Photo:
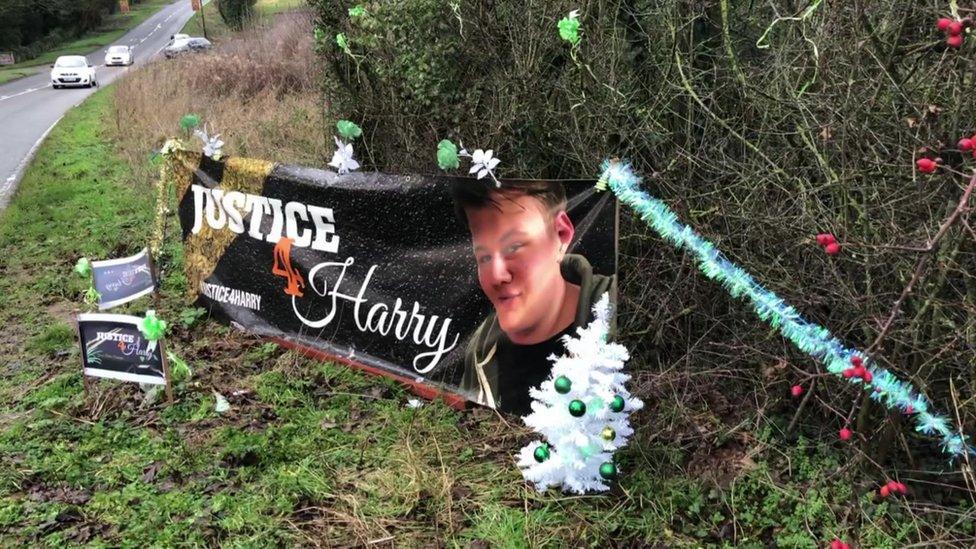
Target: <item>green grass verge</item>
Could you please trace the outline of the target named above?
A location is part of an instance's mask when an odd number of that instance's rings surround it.
[[[195,13],[192,17],[184,26],[181,32],[195,36],[204,36],[203,28],[205,20],[208,38],[214,39],[231,34],[233,30],[224,23],[217,9],[215,2],[211,1],[204,6],[204,12],[202,18],[199,12]],[[305,0],[259,0],[255,6],[258,19],[269,17],[284,12],[308,7]]]
[[[404,405],[409,395],[390,383],[339,366],[305,359],[200,317],[184,300],[185,288],[175,226],[161,262],[164,280],[160,314],[174,325],[167,344],[189,363],[194,375],[177,384],[175,405],[149,401],[136,385],[104,381],[85,400],[71,318],[86,284],[71,271],[77,257],[108,258],[135,252],[146,243],[153,211],[152,193],[113,149],[111,86],[68,113],[41,148],[8,209],[0,217],[0,319],[5,331],[0,343],[0,528],[8,545],[197,546],[362,545],[379,541],[400,546],[463,545],[483,539],[498,547],[608,545],[821,547],[837,536],[859,547],[897,547],[973,528],[971,508],[964,495],[947,494],[942,502],[875,499],[876,482],[848,465],[844,446],[793,440],[765,429],[748,435],[725,427],[706,411],[695,421],[705,429],[719,429],[714,448],[686,446],[693,439],[667,430],[679,413],[665,402],[648,401],[648,410],[635,418],[639,435],[618,460],[624,477],[609,494],[572,497],[553,492],[541,495],[524,486],[511,455],[533,436],[483,410],[461,414],[435,402],[414,410]],[[214,390],[226,396],[233,407],[223,415],[214,412]],[[137,312],[149,305],[144,299],[128,307]]]
[[[85,55],[97,49],[110,44],[144,21],[173,0],[149,0],[145,3],[134,5],[128,14],[115,13],[107,18],[104,25],[95,32],[79,39],[65,44],[46,52],[35,58],[5,67],[0,68],[0,84],[12,80],[38,73],[62,55]]]

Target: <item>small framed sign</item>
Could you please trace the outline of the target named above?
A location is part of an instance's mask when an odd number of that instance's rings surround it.
[[[91,313],[79,314],[77,318],[85,376],[105,378],[134,382],[165,385],[167,389],[167,396],[171,394],[169,374],[164,352],[162,339],[155,341],[147,340],[138,329],[142,318],[136,316],[113,314]]]
[[[92,271],[94,287],[99,294],[99,310],[106,310],[131,301],[152,293],[157,288],[152,259],[146,247],[140,253],[129,257],[92,262]]]

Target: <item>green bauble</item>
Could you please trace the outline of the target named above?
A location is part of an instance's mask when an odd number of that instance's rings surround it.
[[[612,462],[605,462],[600,465],[599,472],[601,477],[607,480],[612,480],[616,478],[617,474],[617,470],[615,466]]]
[[[614,440],[616,436],[614,429],[608,426],[601,431],[601,437],[605,440],[609,442]]]
[[[550,451],[547,444],[541,444],[535,449],[534,454],[534,458],[537,462],[541,463],[549,459],[550,455]]]
[[[615,395],[610,405],[610,408],[613,412],[618,413],[624,410],[625,404],[624,398],[619,395]]]
[[[571,389],[572,384],[569,378],[565,376],[560,376],[554,380],[554,387],[557,392],[561,394],[567,394]]]
[[[571,415],[575,417],[579,417],[583,416],[586,412],[586,405],[580,400],[576,399],[571,401],[569,405],[569,411]]]

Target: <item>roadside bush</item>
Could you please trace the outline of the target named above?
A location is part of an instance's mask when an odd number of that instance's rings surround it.
[[[328,126],[343,117],[361,124],[368,167],[389,172],[434,172],[436,143],[443,138],[462,139],[468,147],[494,148],[503,177],[595,177],[605,156],[625,156],[645,177],[648,190],[666,201],[688,222],[771,289],[850,345],[863,349],[871,344],[921,259],[929,252],[934,257],[877,349],[876,360],[926,390],[942,411],[957,411],[968,433],[976,428],[973,376],[976,358],[976,235],[961,224],[949,231],[937,251],[920,252],[959,199],[966,179],[948,174],[922,176],[912,166],[924,146],[953,168],[968,171],[973,163],[954,150],[957,139],[976,130],[971,91],[974,56],[948,48],[933,22],[949,8],[941,4],[896,1],[823,3],[804,18],[794,2],[731,2],[727,0],[601,0],[533,2],[514,0],[364,2],[365,14],[348,15],[348,0],[311,0],[318,14],[317,46],[325,69]],[[717,285],[700,276],[688,257],[674,251],[625,211],[622,219],[620,324],[644,395],[687,409],[668,427],[671,436],[704,433],[686,451],[711,443],[716,431],[687,422],[711,407],[731,423],[757,412],[789,421],[788,386],[825,375],[821,366],[799,353]],[[824,378],[799,427],[828,438],[855,413],[857,432],[870,437],[887,429],[883,414],[840,381]],[[581,9],[582,40],[576,51],[558,37],[556,22],[573,9]],[[834,232],[844,245],[842,255],[829,259],[812,240],[820,232]],[[881,437],[872,454],[883,463],[893,442],[911,430],[897,427]],[[937,449],[919,437],[925,455],[941,462]],[[348,45],[348,52],[335,43],[340,32]]]
[[[320,75],[312,49],[312,25],[307,13],[279,15],[269,26],[250,29],[221,41],[213,51],[154,63],[148,69],[136,71],[119,82],[114,105],[114,124],[121,149],[132,165],[144,167],[146,181],[154,178],[157,172],[145,159],[168,138],[179,134],[178,122],[183,114],[198,113],[211,132],[221,133],[228,153],[320,166],[326,162],[321,118]]]
[[[257,0],[217,0],[217,7],[223,21],[232,28],[238,30],[242,29],[252,16],[255,4]]]

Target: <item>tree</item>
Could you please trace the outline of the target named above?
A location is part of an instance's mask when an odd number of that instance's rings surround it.
[[[222,19],[227,25],[237,30],[242,29],[252,16],[256,0],[217,0],[217,7]]]

